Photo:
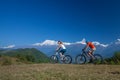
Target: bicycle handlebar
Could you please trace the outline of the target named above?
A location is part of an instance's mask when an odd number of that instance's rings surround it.
[[[82,52],[86,52],[83,48],[82,51]]]

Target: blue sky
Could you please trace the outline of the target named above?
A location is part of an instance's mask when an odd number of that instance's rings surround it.
[[[20,45],[25,45],[32,44],[34,43],[43,41],[47,39],[54,40],[60,40],[64,41],[71,42],[79,41],[85,38],[90,41],[98,41],[102,43],[109,43],[119,38],[120,38],[120,1],[118,0],[1,0],[0,3],[0,45],[7,45],[11,44]]]

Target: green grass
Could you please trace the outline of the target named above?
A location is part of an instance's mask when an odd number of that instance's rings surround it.
[[[120,80],[120,65],[94,65],[90,64],[82,65],[64,64],[23,64],[19,65],[14,65],[0,66],[0,80]]]

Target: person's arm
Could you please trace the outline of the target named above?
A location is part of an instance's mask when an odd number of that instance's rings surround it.
[[[59,45],[58,46],[56,50],[57,51],[62,47]]]
[[[88,47],[90,45],[87,44],[84,48],[83,50],[85,51]]]

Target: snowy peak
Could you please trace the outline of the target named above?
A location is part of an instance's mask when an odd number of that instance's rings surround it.
[[[120,44],[120,39],[117,39],[115,42],[115,44]]]
[[[46,40],[40,43],[36,43],[32,45],[37,46],[50,45],[57,45],[57,41],[51,40]]]
[[[53,45],[57,45],[57,41],[53,40],[45,40],[45,41],[38,43],[33,44],[33,46],[44,46]],[[79,44],[85,44],[85,39],[81,40],[83,41],[78,41],[74,43],[66,42],[62,42],[66,45]]]
[[[0,48],[5,49],[10,49],[15,47],[15,45],[7,45],[9,46],[0,47]]]
[[[53,40],[46,40],[44,41],[39,43],[31,44],[34,46],[48,46],[57,45],[57,41]],[[66,45],[73,45],[78,44],[83,45],[87,44],[85,43],[86,41],[84,37],[81,41],[73,42],[74,43],[68,42],[62,42]],[[98,46],[107,47],[109,45],[107,44],[101,44],[100,42],[94,41],[93,42],[94,44]]]
[[[84,38],[80,41],[75,42],[75,44],[86,44],[86,39]]]
[[[100,42],[94,41],[93,44],[95,44],[97,46],[108,47],[110,45],[106,44],[101,44]]]

